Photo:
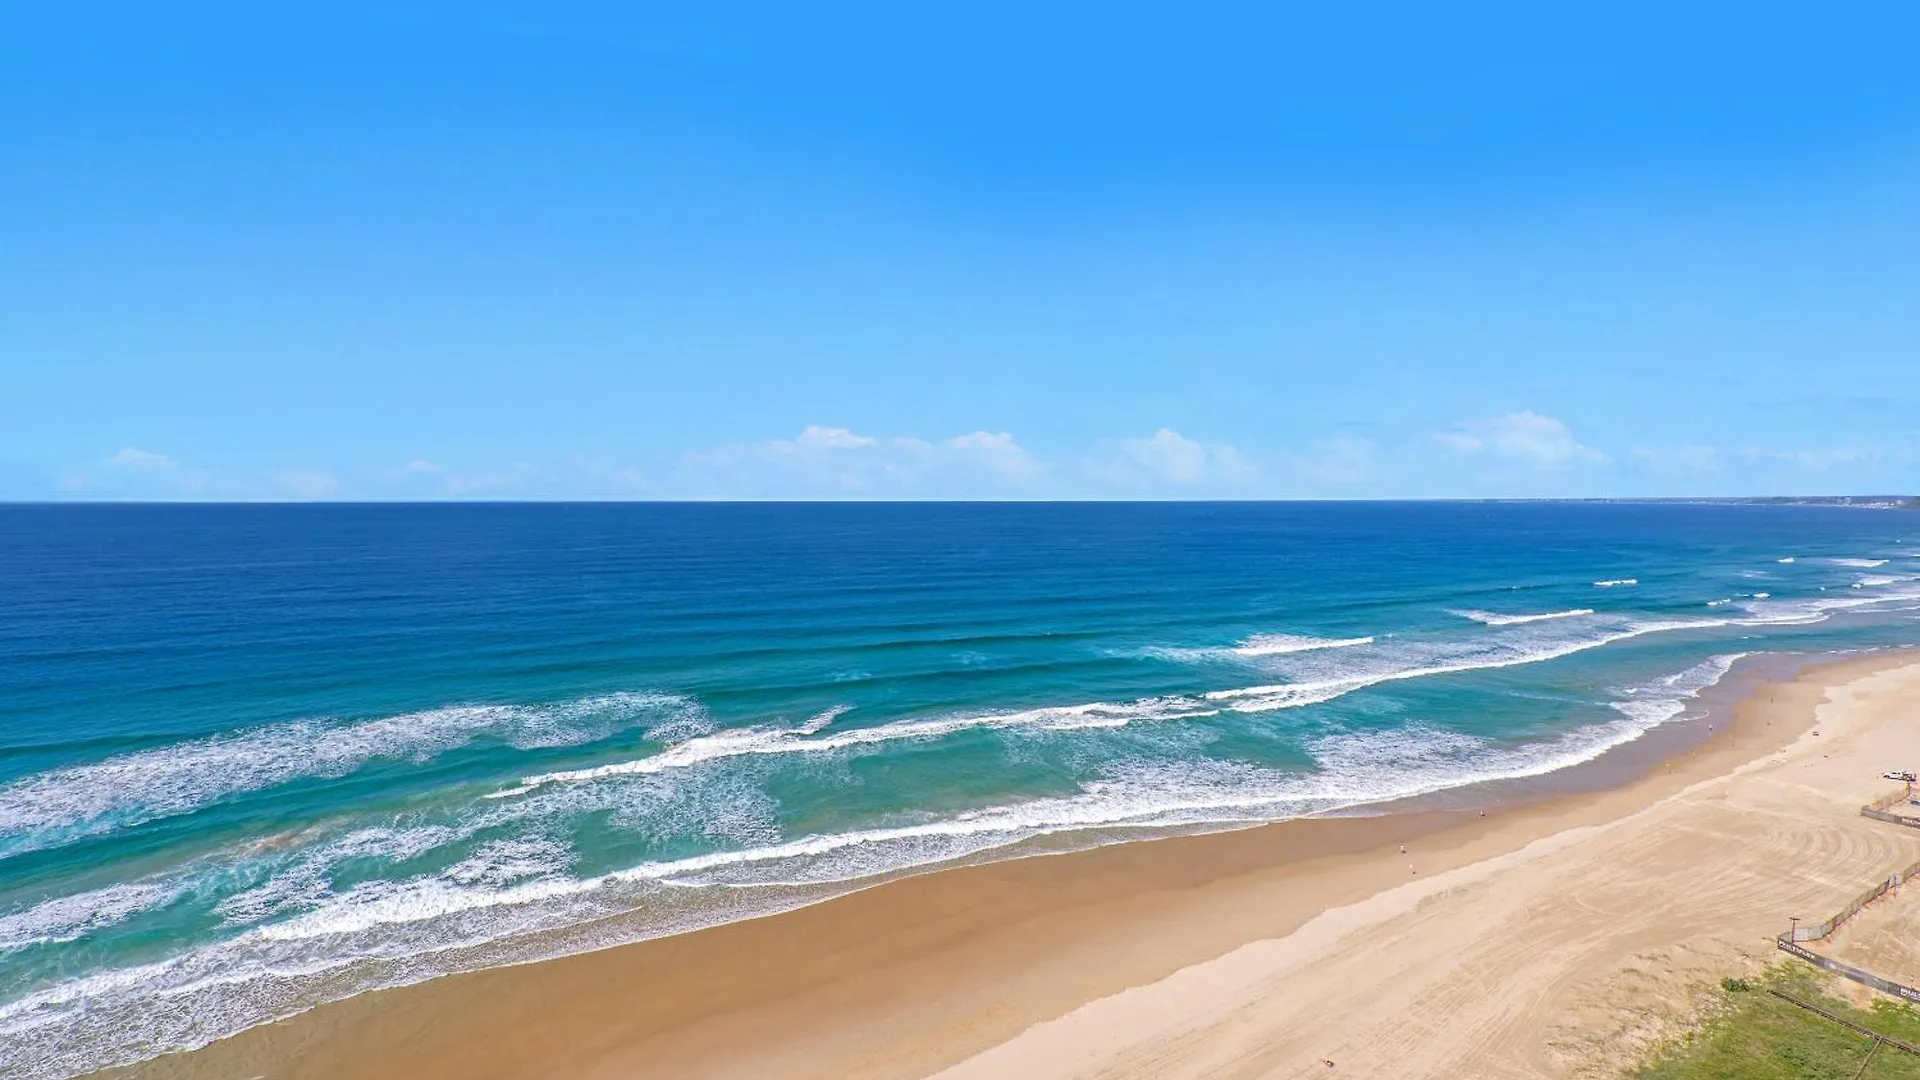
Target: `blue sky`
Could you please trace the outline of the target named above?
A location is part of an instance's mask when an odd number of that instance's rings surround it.
[[[1410,497],[1818,493],[1920,491],[1920,12],[1910,5],[1303,5],[548,5],[391,8],[77,4],[13,10],[0,40],[0,499]]]

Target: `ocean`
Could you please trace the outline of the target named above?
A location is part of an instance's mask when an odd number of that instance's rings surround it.
[[[1562,771],[1689,715],[1744,657],[1851,652],[1920,642],[1920,513],[1825,506],[1593,503],[52,505],[0,507],[0,1075],[55,1078],[197,1045],[327,1000],[458,971],[580,951],[779,910],[931,867],[1370,807],[1395,798]]]

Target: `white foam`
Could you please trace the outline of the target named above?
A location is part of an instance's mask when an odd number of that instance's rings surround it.
[[[1190,697],[1148,698],[1129,703],[1095,703],[932,719],[897,721],[868,728],[844,729],[820,736],[821,727],[808,724],[793,728],[747,728],[722,730],[678,744],[646,757],[579,769],[557,771],[525,777],[516,787],[489,794],[489,799],[522,795],[546,784],[594,781],[611,777],[645,775],[692,767],[717,760],[748,755],[818,753],[906,740],[927,740],[973,730],[1029,729],[1055,731],[1122,727],[1131,723],[1191,718],[1218,714],[1218,710]]]
[[[1375,644],[1376,637],[1329,638],[1297,634],[1272,633],[1251,635],[1232,646],[1153,646],[1119,652],[1118,655],[1147,657],[1181,663],[1244,664],[1251,661],[1280,656],[1334,649],[1344,649]]]
[[[1689,702],[1705,689],[1719,683],[1737,661],[1751,654],[1745,652],[1713,657],[1695,666],[1647,685],[1626,689],[1624,697],[1613,702],[1613,708],[1649,728],[1676,718],[1684,712]]]
[[[1730,626],[1736,621],[1722,618],[1631,623],[1590,636],[1567,639],[1512,639],[1473,645],[1473,652],[1442,654],[1436,662],[1405,662],[1403,657],[1381,656],[1367,667],[1324,678],[1210,691],[1201,697],[1171,696],[1124,703],[1097,703],[934,719],[902,720],[867,728],[842,729],[823,736],[813,722],[794,728],[750,728],[718,730],[641,758],[526,776],[517,785],[488,794],[489,799],[520,797],[549,784],[570,784],[663,773],[749,755],[814,754],[900,741],[938,739],[966,731],[1018,729],[1052,731],[1123,727],[1135,723],[1192,719],[1216,715],[1224,708],[1237,712],[1263,712],[1320,704],[1381,683],[1539,663],[1649,634]],[[1749,620],[1757,624],[1784,620],[1755,617]]]
[[[1678,630],[1711,628],[1730,624],[1722,618],[1639,623],[1591,637],[1541,642],[1513,641],[1499,643],[1478,653],[1410,667],[1356,673],[1333,678],[1207,692],[1207,700],[1233,702],[1228,708],[1246,713],[1292,708],[1324,702],[1358,690],[1389,682],[1474,671],[1505,668],[1543,662],[1645,635]]]
[[[1849,596],[1833,596],[1799,600],[1793,599],[1770,600],[1767,593],[1755,593],[1751,601],[1740,606],[1750,613],[1745,623],[1755,625],[1805,625],[1824,622],[1836,612],[1867,608],[1882,610],[1881,606],[1920,599],[1920,590]]]
[[[851,710],[852,706],[843,704],[832,706],[822,711],[811,718],[797,730],[804,734],[815,734],[829,726],[840,716]]]
[[[319,910],[256,930],[267,941],[294,941],[356,934],[382,927],[428,922],[481,909],[514,907],[603,891],[619,883],[749,886],[844,884],[1063,831],[1183,827],[1237,823],[1357,806],[1491,780],[1545,773],[1583,761],[1639,734],[1647,725],[1598,725],[1543,742],[1506,747],[1475,737],[1419,726],[1387,732],[1326,737],[1311,748],[1320,770],[1301,774],[1235,763],[1206,761],[1130,766],[1090,783],[1077,795],[1027,800],[909,824],[807,836],[765,845],[652,862],[584,879],[555,878],[554,851],[542,849],[530,868],[538,879],[485,890],[465,887],[459,868],[406,882],[369,882],[339,895]],[[1719,657],[1668,681],[1666,690],[1690,693],[1720,677],[1737,657]]]
[[[215,905],[214,911],[228,925],[234,926],[254,924],[295,911],[313,908],[324,902],[333,893],[322,864],[314,860],[302,860],[290,870],[273,876],[258,886],[228,896]]]
[[[1594,609],[1577,608],[1560,611],[1534,614],[1505,614],[1469,609],[1454,611],[1453,614],[1491,626],[1499,627],[1589,615],[1595,614]]]
[[[566,848],[536,837],[488,843],[445,871],[401,881],[366,882],[328,897],[310,911],[156,963],[105,971],[46,987],[0,1006],[0,1056],[25,1077],[59,1077],[192,1047],[335,998],[479,966],[523,961],[703,926],[802,905],[912,868],[978,857],[1015,844],[1065,833],[1064,847],[1083,847],[1141,835],[1141,831],[1224,827],[1372,803],[1490,780],[1536,775],[1587,760],[1637,736],[1654,722],[1623,713],[1623,719],[1528,743],[1503,744],[1433,727],[1331,734],[1310,745],[1319,769],[1301,774],[1213,760],[1117,767],[1072,795],[1022,801],[939,818],[792,838],[577,878],[565,876]],[[369,830],[338,843],[341,850],[407,852],[432,838]],[[1670,698],[1710,678],[1671,678],[1662,690]],[[643,907],[654,913],[639,921],[607,919]],[[1721,673],[1732,658],[1715,658]]]
[[[181,889],[175,884],[153,881],[138,881],[110,885],[96,890],[47,899],[25,909],[0,916],[0,953],[38,945],[73,941],[95,931],[123,922],[140,913],[166,906],[179,897]]]
[[[1897,576],[1885,575],[1863,575],[1853,584],[1852,588],[1866,588],[1879,587],[1893,584],[1909,579]]]
[[[1073,731],[1311,704],[1383,682],[1534,663],[1662,631],[1820,621],[1841,610],[1919,598],[1920,594],[1831,597],[1783,602],[1754,593],[1743,617],[1640,622],[1612,613],[1581,623],[1558,611],[1485,632],[1455,624],[1444,639],[1383,637],[1376,648],[1323,647],[1275,652],[1258,669],[1311,676],[1292,683],[1183,696],[841,727],[845,706],[827,708],[795,726],[717,732],[693,706],[648,731],[674,733],[673,745],[645,759],[535,776],[452,827],[382,826],[330,840],[312,830],[257,842],[247,853],[261,856],[318,839],[311,859],[292,855],[258,886],[219,905],[232,930],[227,938],[158,964],[102,972],[35,991],[0,1007],[0,1064],[30,1077],[62,1075],[193,1045],[331,998],[444,973],[680,930],[803,903],[914,867],[993,855],[1008,846],[1053,835],[1082,846],[1156,829],[1208,828],[1349,807],[1491,779],[1536,775],[1589,759],[1683,714],[1693,694],[1723,676],[1737,657],[1721,657],[1621,694],[1617,720],[1526,743],[1500,743],[1428,726],[1384,732],[1341,731],[1308,744],[1319,770],[1303,774],[1210,762],[1114,769],[1072,794],[942,816],[905,812],[866,828],[795,837],[778,835],[754,771],[689,768],[726,757],[832,751],[983,730]],[[579,878],[567,845],[534,834],[549,815],[630,814],[679,839],[703,822],[727,849]],[[146,882],[147,893],[57,898],[0,918],[0,941],[70,941],[174,901],[178,883]],[[455,842],[463,854],[442,870],[336,888],[327,872],[349,857],[401,863]],[[507,723],[473,729],[511,742],[540,736]],[[437,752],[427,742],[393,756],[422,761]],[[618,785],[582,782],[615,775],[634,778]],[[508,824],[523,832],[502,840],[493,832]],[[0,787],[0,810],[17,789]],[[651,819],[678,814],[669,828]],[[578,742],[579,728],[557,737]]]
[[[1870,569],[1885,565],[1889,561],[1885,559],[1846,558],[1833,558],[1826,561],[1833,565],[1852,568]]]
[[[382,757],[419,762],[482,737],[498,738],[520,748],[560,746],[594,740],[635,724],[663,719],[685,721],[698,707],[683,697],[654,694],[615,694],[547,706],[457,706],[350,723],[303,721],[184,742],[34,774],[0,786],[0,857],[52,846],[160,818],[188,813],[230,797],[308,778],[338,778]]]
[[[231,895],[216,904],[214,910],[228,925],[246,925],[316,907],[333,895],[329,874],[336,865],[349,860],[377,860],[389,863],[401,863],[465,838],[467,832],[444,824],[415,827],[379,826],[355,830],[307,847],[284,849],[277,845],[252,845],[247,854],[255,856],[285,850],[291,863],[259,885]],[[311,836],[287,837],[290,846]]]
[[[1371,636],[1338,639],[1322,638],[1303,635],[1279,634],[1260,634],[1251,636],[1237,645],[1233,650],[1236,655],[1246,657],[1281,655],[1325,649],[1346,648],[1374,644],[1375,638]]]
[[[1633,586],[1639,583],[1637,578],[1623,578],[1619,579],[1599,580],[1592,583],[1595,587],[1605,588],[1627,586]]]
[[[1791,556],[1778,558],[1777,562],[1781,564],[1792,564],[1796,562],[1796,558]]]
[[[1028,800],[915,823],[801,837],[772,844],[653,862],[585,879],[544,878],[488,892],[461,888],[457,870],[404,883],[378,882],[357,887],[307,916],[259,928],[263,938],[286,941],[357,933],[381,926],[427,921],[484,907],[509,907],[604,889],[616,882],[757,886],[844,883],[931,862],[945,861],[1035,836],[1063,831],[1109,828],[1158,828],[1264,820],[1281,810],[1288,814],[1338,809],[1437,791],[1466,784],[1547,773],[1588,759],[1643,732],[1651,722],[1597,726],[1543,741],[1508,745],[1420,725],[1384,732],[1328,736],[1312,746],[1319,772],[1283,772],[1237,763],[1202,761],[1125,767],[1069,796]],[[1740,655],[1716,657],[1652,686],[1672,701],[1692,696],[1724,675]],[[542,850],[537,872],[552,874],[552,851]],[[857,860],[840,858],[852,850],[867,853]]]

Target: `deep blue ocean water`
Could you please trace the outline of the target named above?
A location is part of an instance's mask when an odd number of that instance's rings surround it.
[[[1532,504],[833,504],[0,507],[0,1075],[57,1076],[203,1042],[320,1001],[451,971],[604,945],[779,909],[918,866],[1283,818],[1570,766],[1680,716],[1743,654],[1861,649],[1920,641],[1920,514],[1825,506]]]

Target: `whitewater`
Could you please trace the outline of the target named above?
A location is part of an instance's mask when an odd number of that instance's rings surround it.
[[[1714,689],[1748,665],[1913,644],[1920,593],[1912,515],[1808,507],[1467,504],[1115,506],[338,507],[85,508],[0,521],[0,733],[0,1073],[58,1078],[191,1046],[336,998],[463,970],[553,956],[748,918],[941,866],[1372,808],[1403,798],[1555,774],[1703,712]]]

